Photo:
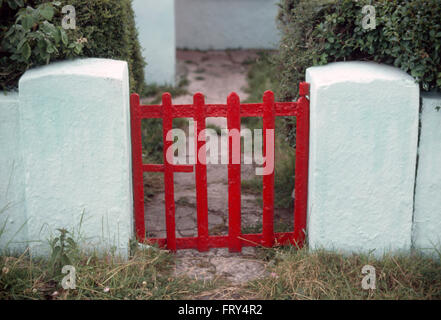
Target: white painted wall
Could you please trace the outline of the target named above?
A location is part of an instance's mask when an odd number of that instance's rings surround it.
[[[54,235],[57,228],[65,228],[77,234],[81,232],[83,246],[91,250],[106,251],[110,249],[123,256],[128,256],[129,242],[133,234],[133,218],[131,168],[128,71],[126,62],[101,59],[84,59],[56,63],[27,71],[19,82],[20,112],[20,122],[22,130],[22,141],[29,240],[41,242],[31,242],[31,254],[36,255],[45,255],[48,251],[47,239]]]
[[[201,49],[199,50],[238,48],[248,49],[249,48],[258,49],[262,48],[267,49],[277,49],[280,36],[277,29],[276,20],[278,12],[277,0],[176,0],[176,44],[178,48]]]
[[[415,247],[429,254],[437,254],[435,249],[441,249],[441,111],[436,110],[437,106],[441,107],[441,94],[429,93],[422,94],[421,129],[418,156],[419,154],[415,200],[414,227],[414,243]]]
[[[345,252],[373,252],[378,256],[387,251],[410,251],[412,241],[414,247],[433,254],[432,245],[440,245],[441,225],[441,168],[441,111],[435,111],[441,104],[441,94],[423,94],[418,170],[414,195],[419,113],[419,89],[413,78],[401,71],[391,67],[365,62],[341,62],[307,69],[306,79],[310,84],[311,118],[308,217],[308,239],[310,248],[336,249]],[[81,235],[81,244],[90,250],[108,251],[113,248],[118,255],[128,256],[129,242],[133,237],[133,213],[128,71],[126,62],[102,59],[84,59],[57,63],[27,71],[20,81],[20,92],[0,96],[0,227],[0,250],[23,251],[29,243],[33,256],[48,254],[48,240],[58,228],[65,228]],[[82,218],[82,229],[78,230]]]
[[[24,193],[24,180],[23,165],[21,155],[20,140],[19,102],[17,93],[9,93],[5,94],[1,93],[0,96],[0,253],[2,250],[15,252],[23,251],[27,245],[27,230]]]
[[[368,252],[374,249],[374,254],[379,255],[388,251],[408,251],[411,246],[411,237],[416,156],[418,133],[419,89],[413,78],[398,69],[373,63],[361,62],[342,62],[307,69],[306,80],[311,83],[310,97],[311,101],[310,156],[308,218],[308,234],[310,248],[338,249],[346,252],[357,251]]]
[[[147,83],[166,84],[174,85],[175,79],[176,51],[174,5],[174,0],[134,0],[132,5],[135,12],[135,19],[139,34],[139,39],[143,52],[143,56],[148,64],[145,68],[145,77]]]

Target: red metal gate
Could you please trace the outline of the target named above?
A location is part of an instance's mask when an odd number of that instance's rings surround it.
[[[276,245],[292,244],[301,247],[305,239],[307,201],[309,138],[309,101],[306,97],[309,93],[309,83],[301,82],[298,102],[274,102],[274,94],[270,91],[265,92],[262,104],[241,104],[238,95],[234,93],[230,94],[226,104],[205,104],[203,95],[199,93],[194,95],[193,105],[172,105],[171,94],[165,93],[162,98],[162,105],[141,105],[139,95],[131,94],[131,125],[134,195],[135,226],[138,242],[156,243],[171,250],[196,248],[200,251],[206,251],[212,248],[228,247],[230,251],[239,252],[246,246],[261,246],[270,247]],[[196,137],[205,129],[205,118],[210,117],[227,117],[228,130],[241,129],[241,117],[263,117],[264,151],[266,140],[266,131],[275,128],[275,116],[293,116],[297,117],[295,179],[294,232],[274,233],[274,173],[263,176],[263,217],[261,234],[241,234],[241,165],[232,162],[232,143],[229,137],[228,192],[228,207],[229,227],[227,236],[210,236],[208,229],[207,176],[207,168],[197,157],[195,166],[198,236],[191,238],[176,238],[174,188],[174,172],[193,172],[194,165],[176,165],[168,163],[165,151],[174,143],[166,139],[167,134],[172,128],[173,118],[193,118],[197,122]],[[164,172],[165,194],[166,238],[146,238],[145,225],[143,172]],[[158,118],[163,120],[164,164],[143,164],[142,151],[141,119]],[[197,155],[206,142],[197,140]]]

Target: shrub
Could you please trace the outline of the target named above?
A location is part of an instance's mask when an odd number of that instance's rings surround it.
[[[0,16],[3,22],[0,30],[0,34],[4,41],[2,41],[2,52],[0,52],[0,65],[8,70],[6,75],[2,75],[1,84],[5,89],[16,86],[21,75],[26,69],[52,61],[66,59],[74,56],[89,57],[97,57],[124,60],[128,62],[130,74],[130,86],[132,91],[142,91],[144,84],[144,74],[143,69],[145,65],[138,40],[138,35],[135,24],[131,0],[64,0],[54,1],[40,0],[8,0],[15,5],[2,4]],[[43,30],[48,23],[52,23],[57,30],[64,31],[67,37],[65,41],[57,42],[56,34],[53,30],[41,36],[44,42],[49,41],[53,46],[48,45],[50,52],[46,52],[43,59],[33,59],[38,56],[38,43],[32,40],[29,44],[31,49],[31,58],[26,62],[14,60],[14,44],[18,45],[20,40],[7,37],[11,29],[23,27],[23,21],[13,18],[20,8],[27,6],[38,8],[45,8],[50,6],[54,8],[53,14],[34,19],[32,28],[35,33]],[[75,7],[76,13],[76,30],[62,30],[61,23],[63,15],[60,8],[66,5],[71,5]],[[50,37],[53,33],[54,40]],[[25,52],[28,55],[26,47]]]
[[[297,94],[298,83],[304,80],[306,68],[315,65],[321,65],[336,61],[363,60],[393,65],[412,75],[420,84],[422,90],[441,90],[441,20],[441,2],[437,0],[377,0],[372,3],[376,10],[376,29],[362,29],[362,21],[365,16],[361,11],[364,6],[372,2],[367,0],[281,0],[278,20],[280,29],[283,34],[277,59],[278,91],[278,98],[284,100],[293,100]],[[294,124],[288,122],[291,144],[294,140]]]
[[[2,26],[0,30],[2,37],[0,55],[0,65],[2,69],[0,76],[1,86],[5,88],[10,88],[16,86],[19,78],[28,67],[45,64],[57,57],[72,57],[78,55],[82,52],[83,45],[69,37],[64,29],[60,26],[56,26],[53,22],[55,14],[59,6],[59,3],[44,3],[33,8],[29,6],[25,8],[20,8],[20,4],[24,6],[24,1],[10,1],[3,5],[0,15],[9,26]],[[15,19],[7,19],[13,17],[16,11]]]

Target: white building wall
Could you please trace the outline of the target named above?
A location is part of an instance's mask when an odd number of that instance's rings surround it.
[[[429,254],[441,255],[441,251],[435,251],[441,249],[441,109],[441,94],[429,93],[422,94],[421,127],[418,155],[418,166],[415,199],[414,234],[414,244],[417,249]]]
[[[21,130],[19,116],[19,102],[17,93],[0,94],[0,251],[21,252],[26,248],[28,239],[24,192],[24,175],[20,144],[20,132]]]
[[[277,48],[280,37],[277,29],[276,20],[278,12],[277,0],[176,0],[176,44],[178,48],[198,49],[202,50],[215,49],[235,49],[239,48],[246,49],[273,49]]]
[[[148,84],[156,83],[162,85],[168,84],[173,86],[175,82],[176,47],[175,32],[174,0],[133,0],[133,8],[135,12],[135,19],[139,34],[139,39],[143,52],[143,56],[148,64],[145,68],[145,77]]]

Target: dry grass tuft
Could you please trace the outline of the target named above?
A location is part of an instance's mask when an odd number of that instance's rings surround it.
[[[53,300],[57,299],[108,300],[124,300],[179,299],[194,295],[204,291],[211,290],[214,286],[214,282],[205,282],[197,281],[184,277],[174,277],[172,273],[174,265],[174,256],[167,251],[155,249],[136,249],[132,256],[126,261],[110,255],[101,257],[92,254],[76,253],[75,257],[71,257],[76,271],[76,290],[64,290],[61,285],[61,281],[64,276],[60,270],[59,275],[52,276],[47,261],[31,259],[27,252],[19,257],[0,257],[0,300],[18,299]]]
[[[270,276],[250,283],[247,289],[255,292],[264,299],[386,299],[441,299],[441,264],[437,261],[419,254],[403,255],[386,255],[381,259],[377,259],[372,256],[355,254],[351,255],[344,255],[334,252],[329,252],[322,250],[308,252],[307,249],[297,250],[293,248],[277,249],[270,259]],[[368,264],[374,266],[376,270],[376,290],[363,290],[361,284],[363,278],[362,267]]]

